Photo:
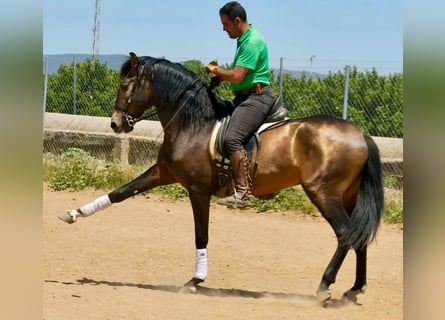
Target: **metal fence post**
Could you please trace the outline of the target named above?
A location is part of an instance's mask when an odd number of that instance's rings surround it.
[[[349,80],[350,66],[348,65],[346,65],[345,70],[345,85],[344,92],[343,111],[343,119],[346,119],[347,117],[347,112],[348,98],[349,84]]]
[[[76,58],[74,54],[73,59],[73,114],[76,115]]]
[[[280,62],[279,79],[280,77],[279,86],[279,97],[282,98],[283,96],[283,57],[280,57]]]
[[[43,104],[43,128],[45,125],[45,119],[46,107],[47,91],[48,73],[48,56],[45,56],[45,70],[44,85]]]

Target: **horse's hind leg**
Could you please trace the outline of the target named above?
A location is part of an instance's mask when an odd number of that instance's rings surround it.
[[[336,250],[323,274],[321,281],[317,290],[317,296],[321,302],[328,300],[330,296],[329,288],[331,284],[335,283],[336,277],[341,266],[349,250],[349,247],[340,241],[342,235],[348,224],[349,218],[342,204],[342,201],[338,198],[334,198],[327,195],[322,196],[318,195],[305,188],[307,194],[318,209],[334,230],[338,242]]]
[[[335,252],[323,274],[322,279],[317,290],[317,297],[323,301],[329,299],[330,295],[329,288],[331,284],[335,283],[336,277],[339,270],[349,250],[350,249],[339,243],[338,242],[337,248]]]
[[[353,287],[349,290],[344,293],[344,297],[349,300],[355,302],[357,301],[357,294],[364,293],[366,289],[367,264],[367,246],[363,247],[364,248],[355,249],[356,257],[356,279]]]
[[[320,211],[332,227],[336,235],[338,243],[337,248],[324,273],[317,292],[317,296],[321,302],[326,302],[330,297],[329,288],[331,284],[335,283],[336,277],[341,266],[351,246],[345,244],[341,239],[349,223],[350,219],[345,210],[340,200],[315,202]],[[356,258],[356,278],[353,287],[344,293],[344,298],[349,301],[356,302],[357,300],[357,294],[365,292],[366,286],[367,251],[367,250],[367,245],[362,248],[355,248]]]

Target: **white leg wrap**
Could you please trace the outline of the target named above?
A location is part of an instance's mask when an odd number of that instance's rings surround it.
[[[108,207],[112,204],[107,194],[98,198],[92,202],[80,207],[80,210],[84,216],[88,216],[93,214],[98,211],[104,209]]]
[[[195,278],[202,279],[200,280],[205,280],[207,276],[208,270],[208,262],[207,249],[197,249],[196,252],[195,276]]]

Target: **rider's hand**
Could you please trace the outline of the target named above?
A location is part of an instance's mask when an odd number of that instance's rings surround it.
[[[212,89],[220,85],[221,81],[221,80],[218,76],[214,75],[212,75],[210,79],[210,86]]]
[[[217,61],[213,60],[214,61],[209,62],[206,68],[207,71],[211,73],[215,73],[215,71],[218,66]]]

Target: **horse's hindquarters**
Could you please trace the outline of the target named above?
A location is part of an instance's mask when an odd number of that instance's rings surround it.
[[[331,196],[342,196],[349,192],[352,185],[356,184],[368,157],[368,149],[362,131],[350,122],[335,118],[322,116],[289,122],[285,125],[266,131],[261,134],[262,147],[260,152],[259,163],[254,173],[252,193],[256,196],[264,196],[298,184],[317,189],[321,188],[328,189]]]

